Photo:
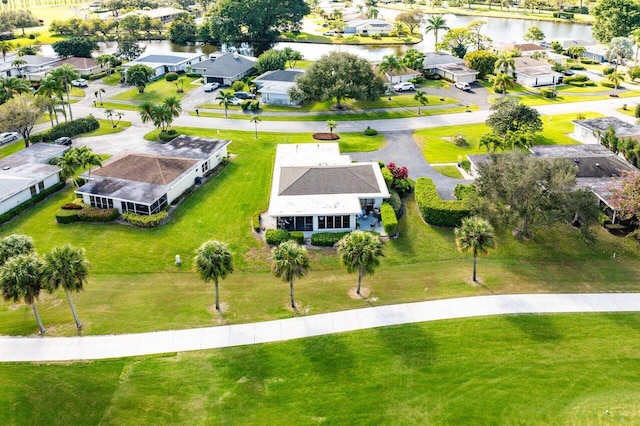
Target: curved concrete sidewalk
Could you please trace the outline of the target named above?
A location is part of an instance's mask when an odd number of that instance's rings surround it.
[[[36,338],[14,337],[0,337],[0,362],[13,362],[91,360],[219,348],[280,341],[402,324],[461,318],[510,314],[604,312],[640,312],[640,293],[612,294],[601,293],[597,294],[570,294],[502,295],[461,298],[374,307],[264,322],[192,329],[133,334],[78,337],[40,337]]]

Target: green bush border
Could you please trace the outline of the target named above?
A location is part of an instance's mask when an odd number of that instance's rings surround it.
[[[65,182],[59,182],[54,185],[46,189],[30,199],[6,212],[0,215],[0,224],[4,223],[10,220],[30,207],[34,204],[40,201],[45,198],[49,195],[61,189],[65,186]]]
[[[131,212],[126,212],[122,214],[122,219],[127,222],[135,226],[142,228],[154,228],[159,226],[162,222],[162,221],[168,217],[168,213],[166,211],[162,211],[155,214],[147,215],[143,215]]]
[[[386,234],[390,237],[397,235],[398,223],[397,217],[392,206],[389,203],[385,202],[381,206],[380,213],[381,211],[381,217]]]
[[[316,246],[331,247],[335,245],[341,239],[346,235],[350,233],[350,231],[345,232],[320,232],[312,234],[311,239],[311,244]]]
[[[452,200],[442,200],[438,194],[436,187],[431,179],[422,177],[417,180],[415,188],[415,199],[418,205],[421,215],[426,222],[431,225],[445,227],[453,227],[458,226],[463,218],[469,216],[470,212],[464,201]]]
[[[278,245],[288,240],[292,239],[290,234],[288,231],[280,229],[268,229],[265,234],[265,241],[270,245]]]

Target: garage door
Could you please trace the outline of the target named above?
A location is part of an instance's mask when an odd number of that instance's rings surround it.
[[[215,77],[206,77],[206,83],[218,83],[222,85],[223,83],[223,78]]]

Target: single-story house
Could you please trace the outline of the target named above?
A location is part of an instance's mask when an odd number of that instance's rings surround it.
[[[210,55],[209,59],[202,62],[193,67],[193,71],[202,74],[205,83],[218,83],[222,85],[230,86],[234,81],[239,80],[253,72],[255,62],[257,58],[241,55],[237,53],[223,52],[215,52]]]
[[[208,139],[181,135],[169,142],[158,145],[146,152],[126,152],[109,160],[101,167],[91,170],[89,181],[76,190],[76,194],[87,204],[97,208],[116,208],[122,213],[129,212],[146,215],[154,214],[163,210],[188,189],[198,183],[207,172],[214,169],[228,155],[227,148],[229,140]],[[89,178],[86,172],[82,177]]]
[[[412,80],[422,75],[421,71],[412,70],[414,69],[407,68],[403,70],[390,71],[382,73],[378,70],[378,65],[374,65],[373,68],[375,74],[380,75],[383,81],[387,84],[391,84],[391,85]]]
[[[585,47],[585,51],[582,55],[582,57],[590,59],[594,61],[600,62],[600,63],[609,61],[608,60],[609,47],[602,45],[590,45]]]
[[[45,143],[37,143],[0,160],[0,215],[20,205],[45,190],[60,182],[60,168],[49,163],[53,158],[62,156],[69,147]]]
[[[358,20],[347,22],[343,32],[346,34],[369,35],[380,34],[389,34],[394,28],[394,24],[378,19],[364,19],[362,20]]]
[[[533,87],[552,85],[560,83],[563,76],[563,74],[552,70],[552,65],[544,61],[540,61],[529,57],[517,57],[512,59],[514,59],[515,71],[509,70],[508,72],[515,77],[516,82],[524,86]]]
[[[358,225],[358,218],[363,216],[363,211],[371,216],[379,209],[384,199],[390,196],[378,162],[365,162],[353,163],[348,155],[340,154],[338,143],[310,143],[308,144],[282,144],[277,146],[271,190],[268,215],[275,220],[277,228],[292,231],[303,231],[308,238],[313,232],[334,232],[355,230]]]
[[[97,64],[94,58],[67,57],[67,58],[61,59],[58,63],[54,64],[54,68],[67,64],[72,66],[76,68],[78,72],[82,75],[89,75],[96,74],[102,71],[101,66]]]
[[[284,70],[280,70],[268,71],[253,80],[261,94],[261,99],[263,103],[267,104],[291,106],[295,106],[299,105],[300,101],[292,101],[289,95],[289,90],[295,86],[295,79],[304,73],[304,70],[298,69],[288,69]]]
[[[32,75],[47,71],[53,68],[54,64],[58,63],[62,59],[58,57],[51,57],[36,55],[26,55],[22,56],[12,55],[6,55],[6,62],[0,62],[0,75],[4,77],[16,77],[21,75],[31,80],[37,80],[37,78],[31,78]],[[26,62],[20,69],[12,64],[17,60],[22,60]]]
[[[571,136],[578,141],[585,144],[600,144],[601,135],[605,134],[609,128],[613,128],[616,135],[621,138],[636,138],[640,136],[640,126],[626,122],[615,117],[610,116],[606,117],[580,120],[573,120],[574,130]]]
[[[143,16],[147,16],[153,19],[158,19],[162,24],[166,24],[172,22],[176,17],[180,15],[188,12],[182,9],[178,9],[171,7],[161,7],[156,9],[144,10],[137,10],[129,12],[125,14],[119,15],[117,19],[122,19],[128,16],[134,15],[142,17]]]
[[[562,47],[565,50],[572,46],[584,46],[584,47],[588,46],[593,45],[593,43],[585,40],[576,39],[562,38],[555,38],[557,39],[541,41],[540,44],[543,47],[549,49],[551,48],[553,42],[558,42]]]
[[[146,65],[154,70],[156,78],[160,77],[169,72],[186,72],[188,67],[195,69],[197,65],[206,59],[206,54],[200,53],[171,52],[170,54],[149,54],[136,59],[123,65],[125,71],[132,66],[140,64]]]
[[[425,72],[439,75],[446,79],[454,82],[469,83],[473,83],[476,79],[478,72],[467,67],[464,60],[455,56],[449,54],[437,52],[428,52],[423,62],[423,67]]]
[[[536,52],[541,53],[547,52],[545,48],[537,44],[531,43],[511,43],[507,44],[503,44],[499,46],[500,50],[505,51],[517,52],[520,56],[533,56]]]

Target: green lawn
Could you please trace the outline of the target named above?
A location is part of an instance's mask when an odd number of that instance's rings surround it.
[[[458,168],[454,165],[441,165],[439,166],[435,165],[437,166],[432,166],[434,170],[443,175],[448,177],[455,178],[461,178],[463,177]]]
[[[483,134],[490,132],[490,128],[483,123],[478,124],[451,126],[419,130],[414,133],[415,138],[420,145],[424,156],[429,162],[437,163],[458,162],[460,156],[479,154],[485,154],[486,150],[478,146],[479,141]],[[570,120],[576,119],[576,114],[562,114],[564,115],[548,116],[542,117],[544,127],[543,132],[536,137],[536,144],[542,145],[559,144],[573,144],[578,143],[566,135],[574,130]],[[465,136],[468,143],[467,147],[458,147],[449,139],[458,134]],[[601,114],[593,113],[586,113],[584,118],[592,118],[601,116]]]
[[[140,102],[149,101],[157,103],[161,103],[165,98],[174,96],[180,99],[185,96],[185,94],[197,87],[191,84],[190,83],[197,78],[184,77],[184,93],[177,93],[176,82],[167,82],[164,77],[147,84],[144,93],[140,94],[137,88],[133,88],[129,90],[111,97],[111,99],[131,101]]]
[[[105,119],[98,119],[100,126],[97,130],[87,133],[80,135],[83,137],[87,137],[100,136],[118,133],[122,131],[131,126],[131,122],[127,121],[120,121],[114,129],[111,120]],[[117,122],[117,118],[115,121]]]
[[[108,76],[103,77],[102,82],[106,85],[114,86],[120,84],[120,82],[121,74],[118,72],[114,72],[114,73]]]
[[[99,103],[93,107],[97,108],[106,109],[125,110],[138,111],[139,109],[139,105],[110,102],[102,102],[104,103]]]
[[[0,407],[0,421],[4,424],[138,424],[213,424],[274,425],[349,424],[404,425],[570,424],[575,425],[639,424],[637,396],[640,391],[640,314],[578,314],[505,316],[414,324],[267,344],[139,358],[57,364],[10,363],[0,365]]]

